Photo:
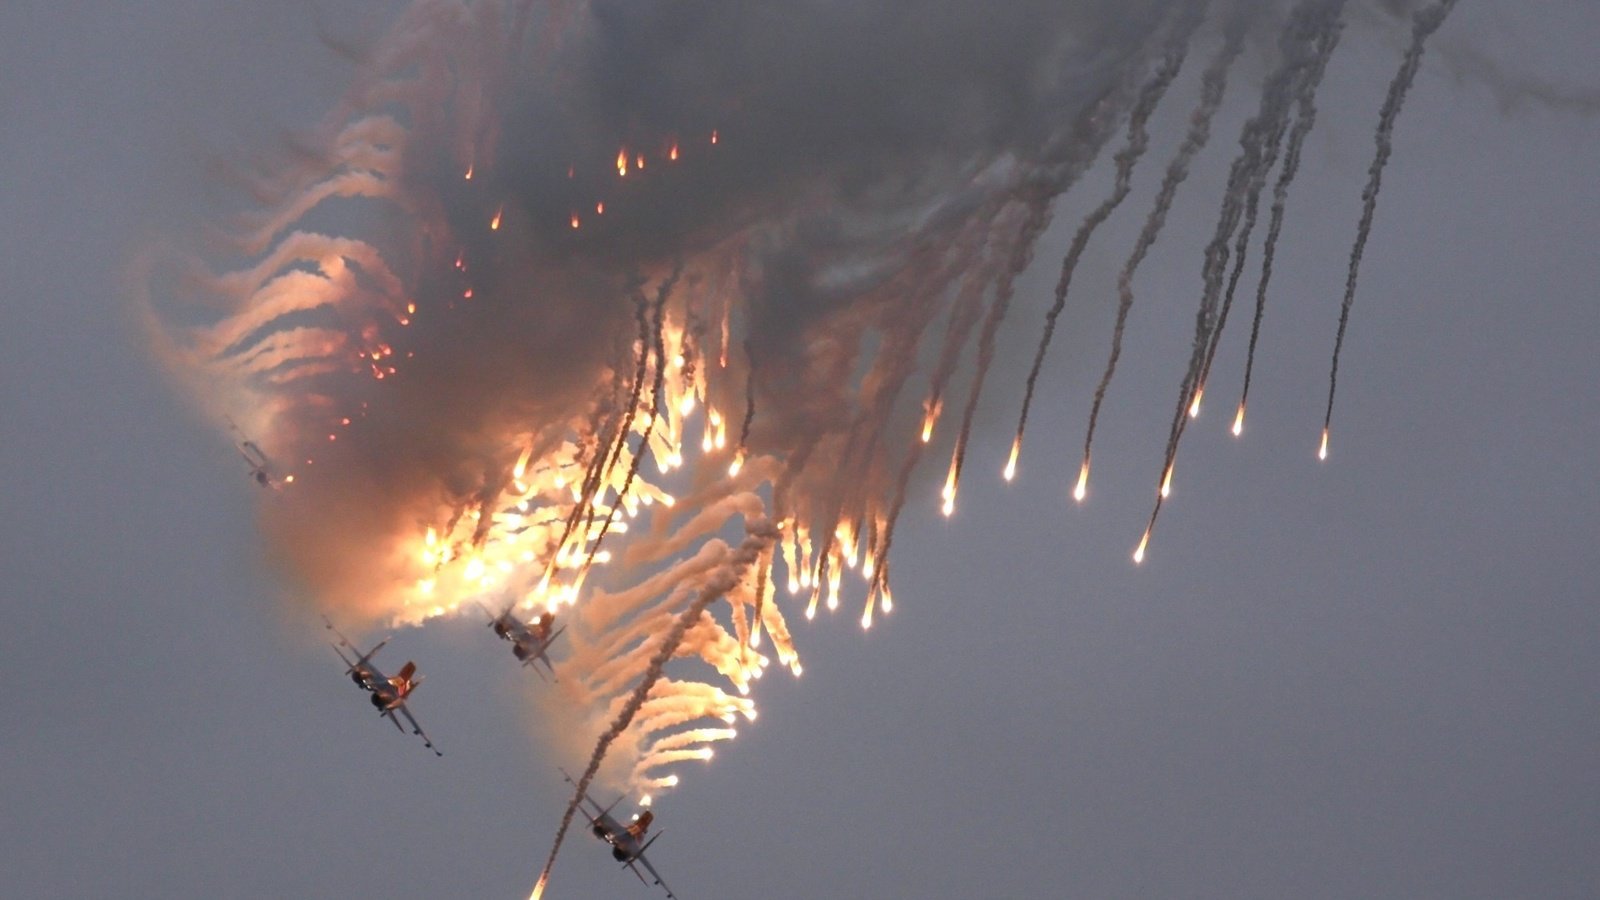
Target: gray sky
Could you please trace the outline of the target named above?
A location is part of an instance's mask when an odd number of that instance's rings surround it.
[[[1378,106],[1397,61],[1401,31],[1352,26],[1319,98],[1324,113],[1291,201],[1245,441],[1225,435],[1244,334],[1228,336],[1211,383],[1228,386],[1189,433],[1169,505],[1143,568],[1127,559],[1146,515],[1227,157],[1254,92],[1235,91],[1142,276],[1129,347],[1102,422],[1091,502],[1067,502],[1087,406],[1114,310],[1112,284],[1194,92],[1194,64],[1156,117],[1156,143],[1129,202],[1092,244],[1075,285],[1074,325],[1059,335],[1017,484],[999,482],[1025,358],[1001,360],[956,516],[943,521],[931,496],[914,501],[895,544],[896,612],[863,635],[851,615],[794,622],[807,670],[798,682],[776,670],[759,688],[762,716],[663,803],[652,859],[684,898],[852,896],[1591,896],[1600,891],[1600,675],[1595,447],[1600,445],[1597,121],[1531,104],[1505,111],[1487,84],[1455,80],[1430,52],[1401,119],[1345,353],[1330,462],[1314,462],[1328,352]],[[416,658],[429,677],[413,708],[447,755],[440,761],[375,721],[303,619],[284,611],[253,525],[255,494],[232,450],[181,405],[140,349],[119,280],[128,249],[147,230],[193,215],[206,160],[324,111],[348,72],[316,42],[309,7],[218,10],[197,2],[56,5],[22,1],[0,11],[0,457],[5,603],[0,609],[0,883],[17,896],[526,896],[566,798],[523,710],[538,689],[476,622],[441,623],[397,636],[390,663]],[[1537,4],[1462,3],[1432,49],[1471,47],[1519,73],[1594,87],[1600,11],[1572,0]],[[1063,245],[1109,182],[1103,165],[1065,199],[1005,326],[1013,347],[1037,330]],[[565,847],[549,896],[650,896],[580,832]]]

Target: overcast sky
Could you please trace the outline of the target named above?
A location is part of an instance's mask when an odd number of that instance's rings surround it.
[[[1215,401],[1191,431],[1148,562],[1132,566],[1191,327],[1202,243],[1253,86],[1235,92],[1141,279],[1141,303],[1097,443],[1094,494],[1082,508],[1068,501],[1085,414],[1114,313],[1113,280],[1155,187],[1152,164],[1086,255],[1016,485],[999,481],[1024,359],[1001,360],[956,517],[944,521],[932,495],[913,503],[895,544],[895,612],[864,635],[851,614],[795,626],[806,675],[775,673],[760,685],[761,716],[660,804],[652,860],[684,899],[817,896],[1579,897],[1600,894],[1600,554],[1596,448],[1600,446],[1600,121],[1572,109],[1505,105],[1488,83],[1453,78],[1441,54],[1429,53],[1401,119],[1345,352],[1330,461],[1314,461],[1329,350],[1378,109],[1405,35],[1361,20],[1333,60],[1284,235],[1245,440],[1225,434],[1232,399]],[[395,637],[390,665],[415,657],[429,678],[412,707],[446,754],[441,760],[375,721],[310,622],[283,608],[254,526],[255,489],[233,449],[182,406],[142,350],[120,280],[129,249],[146,232],[194,215],[207,160],[324,112],[350,71],[316,40],[314,9],[353,32],[378,27],[380,13],[297,4],[221,10],[195,0],[140,4],[9,2],[0,11],[0,568],[0,893],[18,896],[526,896],[567,798],[526,711],[539,688],[478,622],[439,623]],[[1432,48],[1479,51],[1515,73],[1600,89],[1600,10],[1580,0],[1519,4],[1462,2]],[[1012,347],[1036,333],[1065,241],[1109,185],[1103,166],[1065,198],[1005,326]],[[651,897],[583,832],[564,849],[549,896]],[[1175,146],[1196,87],[1192,65],[1156,118],[1153,161]],[[1238,385],[1243,334],[1230,335],[1211,383]]]

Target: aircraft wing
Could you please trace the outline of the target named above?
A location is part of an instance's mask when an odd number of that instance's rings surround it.
[[[442,752],[435,747],[431,740],[422,729],[403,701],[397,708],[398,712],[405,717],[411,726],[415,735],[422,737],[426,747],[434,751],[437,756],[442,756]],[[395,723],[399,727],[398,722]]]
[[[667,897],[676,900],[675,896],[670,888],[664,881],[648,860],[642,848],[635,858],[628,863],[629,867],[634,870],[635,874],[639,874],[633,863],[642,864],[654,879],[654,884],[663,887]],[[640,879],[644,880],[641,874]]]
[[[577,809],[585,815],[591,826],[599,824],[600,818],[607,815],[609,808],[603,808],[585,792],[581,796],[582,801],[588,803],[594,807],[596,814],[592,814],[580,804]],[[567,782],[576,788],[577,782],[565,770],[558,767]]]

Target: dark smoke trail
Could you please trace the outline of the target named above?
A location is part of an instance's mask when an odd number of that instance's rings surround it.
[[[1315,124],[1317,113],[1314,90],[1305,90],[1297,101],[1297,118],[1291,131],[1285,153],[1283,167],[1274,186],[1272,207],[1270,211],[1268,230],[1264,240],[1261,272],[1258,285],[1238,415],[1235,421],[1235,434],[1242,426],[1242,416],[1247,403],[1253,368],[1253,363],[1260,332],[1268,289],[1273,270],[1276,248],[1283,224],[1289,188],[1298,172],[1304,144]],[[1322,65],[1327,65],[1324,57]]]
[[[562,532],[546,564],[541,584],[547,584],[553,575],[558,557],[581,521],[586,532],[592,519],[592,508],[606,477],[615,465],[628,438],[636,412],[644,379],[647,373],[650,339],[647,298],[638,290],[639,285],[631,285],[634,292],[634,310],[638,333],[637,341],[639,346],[635,359],[635,369],[626,406],[618,414],[618,427],[614,438],[607,427],[604,437],[597,437],[597,453],[586,472],[577,501],[566,519]]]
[[[1344,22],[1336,19],[1317,38],[1316,54],[1300,86],[1294,127],[1289,132],[1284,167],[1274,188],[1274,203],[1270,238],[1275,243],[1282,219],[1281,200],[1286,199],[1288,189],[1297,173],[1304,142],[1315,122],[1315,94],[1324,76],[1327,65],[1342,36]],[[1279,139],[1267,148],[1256,177],[1252,179],[1244,221],[1235,244],[1234,264],[1196,387],[1195,402],[1205,387],[1221,336],[1225,328],[1245,263],[1249,240],[1257,220],[1260,194],[1265,185],[1265,178],[1275,164],[1282,136],[1281,127],[1275,135]],[[1199,410],[1191,406],[1191,415]]]
[[[974,415],[994,353],[995,336],[1012,300],[1015,280],[1031,262],[1034,246],[1051,222],[1053,200],[1071,186],[1092,163],[1109,136],[1108,124],[1091,115],[1076,127],[1089,151],[1064,162],[1052,178],[1027,186],[1031,196],[1025,197],[1024,218],[1012,242],[1007,263],[995,283],[995,292],[979,340],[973,379],[958,434],[952,465],[953,483],[959,481]],[[1157,74],[1136,92],[1130,115],[1130,148],[1137,147],[1125,163],[1129,175],[1123,176],[1123,157],[1118,155],[1118,184],[1130,177],[1132,167],[1148,143],[1144,125],[1185,59],[1189,39],[1204,17],[1206,3],[1193,3],[1168,41],[1163,63]],[[1064,263],[1063,276],[1057,290],[1058,303],[1063,303],[1075,257]],[[1098,223],[1086,222],[1079,234],[1084,244]],[[1099,219],[1103,220],[1117,204],[1112,202]],[[1073,251],[1081,255],[1082,248],[1075,239]]]
[[[1069,288],[1076,266],[1092,235],[1130,193],[1133,170],[1149,145],[1148,120],[1182,67],[1191,38],[1203,19],[1206,4],[1200,3],[1189,8],[1186,18],[1176,29],[1167,46],[1161,64],[1140,92],[1129,115],[1126,144],[1113,156],[1116,169],[1113,192],[1082,221],[1063,261],[1052,304],[1046,315],[1044,328],[1025,384],[1023,401],[1017,427],[1014,447],[1020,447],[1037,381],[1060,315],[1064,309]]]
[[[654,354],[655,365],[649,405],[649,414],[637,451],[633,454],[623,483],[617,494],[617,502],[611,506],[598,534],[594,539],[584,564],[580,572],[585,574],[590,569],[622,505],[622,498],[627,497],[645,456],[650,439],[659,417],[666,366],[664,336],[664,317],[666,303],[683,272],[683,264],[680,260],[659,287],[653,305],[651,323],[652,341],[650,352]],[[622,437],[625,444],[626,431]]]
[[[747,365],[745,392],[746,396],[746,407],[736,451],[735,458],[740,459],[746,451],[750,432],[756,410],[755,391],[755,361],[750,340],[746,339],[743,344],[745,352]]]
[[[1321,455],[1325,456],[1327,433],[1330,425],[1337,383],[1338,366],[1365,246],[1370,234],[1383,172],[1392,150],[1392,138],[1395,121],[1420,64],[1426,40],[1443,22],[1455,4],[1457,0],[1440,0],[1436,4],[1415,14],[1413,21],[1412,40],[1400,67],[1389,87],[1376,133],[1376,154],[1369,168],[1369,180],[1362,193],[1363,209],[1351,255],[1330,372],[1328,400],[1324,421]]]
[[[1236,14],[1226,25],[1224,43],[1203,74],[1200,102],[1190,118],[1190,128],[1168,167],[1152,209],[1129,257],[1118,277],[1119,302],[1109,358],[1094,394],[1084,448],[1084,462],[1087,466],[1100,408],[1116,369],[1126,325],[1134,298],[1131,285],[1134,274],[1162,231],[1178,187],[1186,180],[1193,157],[1208,143],[1213,118],[1220,107],[1226,91],[1228,73],[1242,48],[1246,29],[1245,16]]]
[[[781,532],[766,519],[756,519],[746,524],[747,536],[731,554],[719,573],[707,583],[680,615],[663,637],[634,690],[614,721],[598,739],[590,759],[578,782],[574,798],[570,801],[563,815],[549,855],[540,875],[539,886],[546,884],[573,816],[611,745],[629,726],[663,671],[664,666],[676,652],[690,626],[696,622],[710,604],[737,586],[745,571],[760,559],[766,548],[781,537]]]
[[[1204,253],[1202,299],[1197,314],[1190,362],[1183,378],[1166,445],[1157,502],[1135,558],[1140,559],[1160,509],[1162,497],[1170,482],[1177,449],[1184,431],[1188,411],[1197,390],[1218,317],[1217,309],[1229,260],[1229,241],[1241,224],[1247,208],[1253,206],[1287,129],[1287,120],[1297,97],[1316,86],[1312,79],[1319,48],[1325,45],[1324,36],[1340,27],[1344,0],[1304,0],[1292,13],[1279,39],[1282,61],[1264,87],[1258,113],[1245,124],[1240,137],[1241,150],[1231,166],[1217,228]]]

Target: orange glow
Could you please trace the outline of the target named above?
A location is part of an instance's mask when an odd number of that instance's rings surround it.
[[[407,313],[414,315],[416,311],[416,304],[413,302],[407,304]]]
[[[645,167],[645,159],[642,154],[638,154],[635,161],[636,165],[636,168],[642,171]]]
[[[1080,469],[1080,473],[1073,494],[1075,501],[1081,503],[1085,499],[1086,493],[1087,479],[1089,475],[1090,467],[1090,462],[1087,455]]]
[[[473,176],[474,172],[474,168],[472,164],[469,165],[465,172],[464,177],[465,180],[471,180]]]
[[[473,296],[473,288],[466,288],[463,293],[463,299],[471,299]]]
[[[669,161],[677,161],[678,158],[679,148],[675,142],[670,148],[668,155]]]
[[[1190,418],[1196,418],[1199,413],[1204,392],[1204,386],[1202,385],[1197,389],[1189,408],[1189,414]]]
[[[625,177],[628,170],[628,161],[625,149],[620,149],[616,159],[616,166],[620,177]]]
[[[570,218],[570,225],[572,229],[578,229],[580,226],[580,221],[579,216],[575,213],[573,213]]]
[[[1133,561],[1137,564],[1142,564],[1150,535],[1150,531],[1148,526],[1136,549],[1133,554]]]
[[[1175,463],[1170,462],[1164,474],[1160,490],[1160,496],[1164,499],[1170,495],[1171,485]]]
[[[1235,437],[1241,436],[1245,413],[1245,405],[1242,401],[1238,408],[1234,422],[1231,431]]]
[[[288,474],[290,475],[286,475],[284,480],[286,484],[292,484],[296,477],[292,474]]]
[[[542,873],[528,900],[540,900],[548,879],[547,874]]]
[[[710,144],[715,145],[719,143],[719,134],[717,130],[713,130],[710,137]]]
[[[1328,443],[1329,435],[1328,428],[1325,427],[1322,432],[1320,448],[1318,454],[1319,460],[1326,460],[1328,451]]]
[[[1020,449],[1021,436],[1019,434],[1014,440],[1008,461],[1005,467],[1003,474],[1004,479],[1008,482],[1012,481],[1015,475],[1017,462]]]
[[[942,400],[931,400],[924,403],[925,414],[921,436],[921,441],[925,444],[931,441],[933,430],[942,409]]]
[[[503,213],[503,205],[497,209],[490,223],[490,230],[498,230],[502,221]]]
[[[605,205],[603,201],[601,201],[596,203],[596,215],[603,215],[605,210]]]

